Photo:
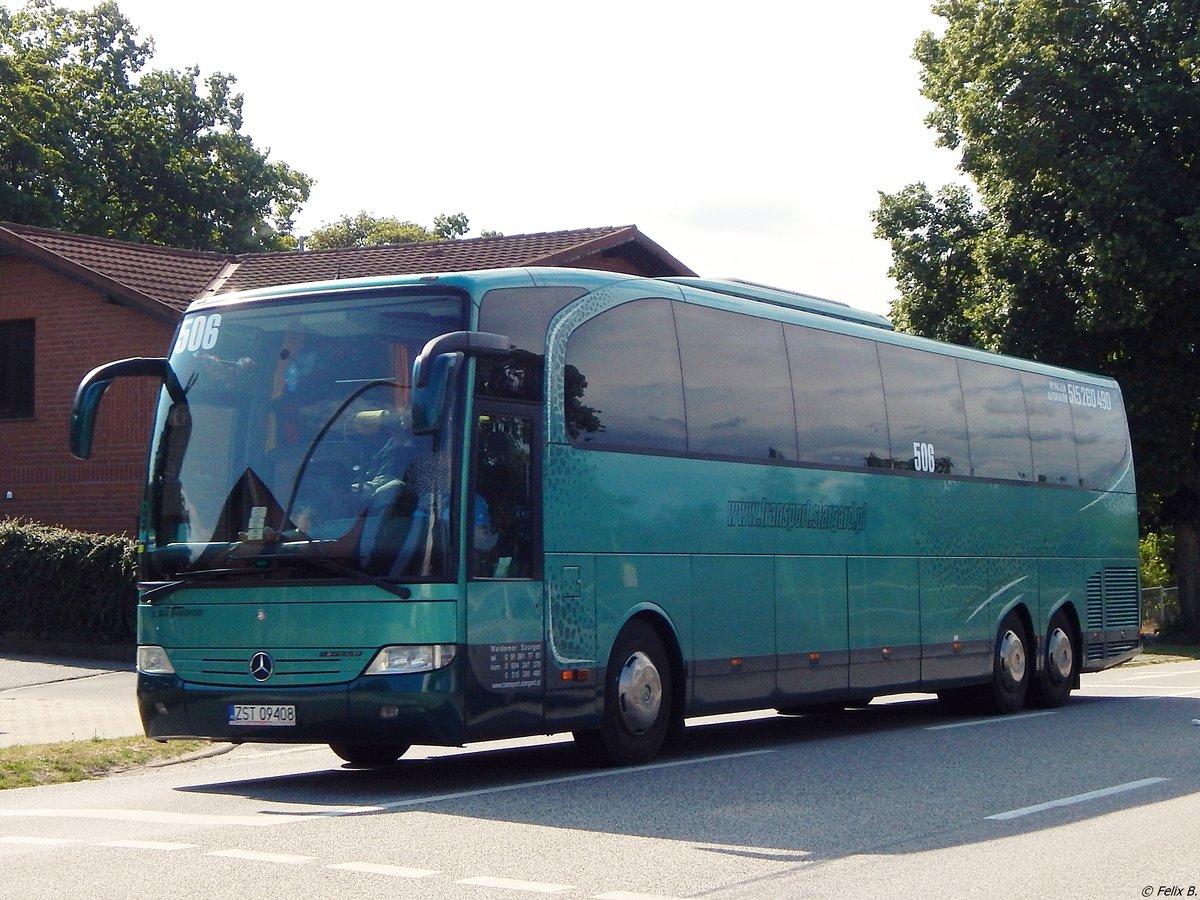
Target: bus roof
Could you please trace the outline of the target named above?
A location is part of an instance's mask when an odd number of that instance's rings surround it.
[[[697,277],[667,277],[659,280],[668,281],[709,291],[804,311],[889,330],[894,330],[889,320],[881,315],[853,308],[846,304],[786,289],[772,287],[738,279],[709,279]]]
[[[466,287],[472,281],[497,287],[521,284],[576,284],[589,292],[614,281],[631,280],[662,281],[744,299],[817,314],[892,331],[891,323],[883,316],[851,307],[846,304],[786,289],[776,288],[738,279],[711,279],[695,277],[672,277],[656,278],[597,270],[538,267],[470,271],[453,273],[403,274],[282,285],[208,296],[193,302],[192,308],[198,309],[210,306],[329,292],[347,292],[384,288],[397,285],[438,284]]]

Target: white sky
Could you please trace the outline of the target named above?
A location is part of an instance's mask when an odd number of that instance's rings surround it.
[[[955,154],[935,147],[911,49],[919,33],[943,23],[929,13],[931,0],[723,0],[607,0],[603,3],[566,0],[342,0],[338,3],[261,0],[117,0],[122,12],[156,45],[152,68],[199,67],[234,74],[245,99],[244,130],[261,150],[316,179],[311,198],[296,222],[298,235],[360,209],[429,225],[438,213],[466,212],[472,227],[512,234],[631,223],[701,275],[744,278],[799,290],[885,313],[896,289],[887,276],[890,248],[874,236],[870,215],[882,192],[923,180],[933,188],[958,180]]]

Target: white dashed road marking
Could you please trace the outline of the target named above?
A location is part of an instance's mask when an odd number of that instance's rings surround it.
[[[1160,777],[1153,777],[1111,787],[1088,792],[1010,811],[987,816],[987,820],[1006,820],[1018,818],[1051,809],[1073,805],[1146,787],[1161,783],[1168,779]]]

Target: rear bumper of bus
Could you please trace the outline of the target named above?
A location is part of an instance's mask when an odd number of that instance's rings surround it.
[[[1082,661],[1081,671],[1085,673],[1102,671],[1128,661],[1142,652],[1142,637],[1136,630],[1126,629],[1114,629],[1109,631],[1093,630],[1084,632],[1083,636]]]
[[[137,692],[139,708],[146,735],[153,739],[198,738],[232,742],[299,743],[417,744],[452,746],[463,744],[464,726],[461,691],[451,670],[422,674],[364,676],[343,684],[281,688],[216,686],[185,682],[175,675],[149,675],[139,672]],[[252,724],[234,723],[235,711],[262,712]]]

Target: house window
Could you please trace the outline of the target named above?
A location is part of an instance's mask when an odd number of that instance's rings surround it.
[[[34,320],[10,320],[0,322],[0,419],[31,418],[34,412]]]

